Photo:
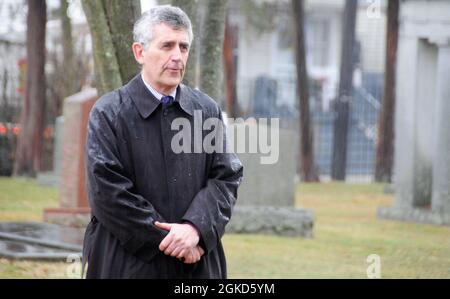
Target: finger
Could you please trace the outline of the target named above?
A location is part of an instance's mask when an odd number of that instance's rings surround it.
[[[164,250],[164,253],[167,255],[171,255],[174,250],[178,248],[177,247],[173,242]]]
[[[190,260],[192,259],[189,257],[185,257],[181,259],[184,259],[182,260],[184,264],[185,263],[186,264],[190,264],[192,262]]]
[[[204,251],[202,247],[201,246],[197,246],[198,250],[199,250],[200,256],[204,255],[205,252]]]
[[[192,250],[189,250],[185,256],[185,260],[184,263],[189,264],[193,263],[192,262]]]
[[[156,221],[155,222],[155,226],[156,226],[167,231],[170,231],[172,227],[172,224],[168,223],[163,223]]]
[[[170,255],[173,257],[177,257],[180,253],[182,250],[183,249],[179,247],[177,248],[176,248],[172,251]]]
[[[185,258],[186,250],[182,249],[184,250],[181,250],[177,256],[178,259]]]
[[[195,254],[194,252],[194,262],[198,262],[200,259],[200,255],[198,250],[194,250]]]
[[[192,260],[191,258],[192,263],[195,263],[199,260],[200,256],[199,258],[199,253],[197,249],[195,248],[193,248],[192,251]]]
[[[173,234],[171,234],[169,233],[161,242],[159,246],[159,248],[161,251],[165,251],[168,246],[172,243],[173,238]]]
[[[182,244],[179,244],[181,243],[177,241],[176,237],[174,237],[171,242],[166,248],[164,251],[164,253],[167,255],[171,255],[172,257],[172,253],[176,250],[179,251],[186,248],[187,247],[182,246]]]

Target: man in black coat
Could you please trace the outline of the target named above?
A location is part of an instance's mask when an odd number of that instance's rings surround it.
[[[89,202],[92,210],[92,218],[86,230],[83,252],[83,263],[87,263],[86,278],[226,278],[226,262],[221,240],[231,216],[237,197],[237,190],[243,175],[243,167],[236,155],[227,151],[226,135],[221,110],[215,101],[202,92],[181,84],[193,36],[189,18],[181,9],[170,6],[157,6],[144,13],[134,26],[134,41],[132,47],[135,58],[142,67],[142,71],[126,85],[101,97],[94,106],[90,114],[86,150],[87,181]],[[208,120],[216,120],[216,126],[202,124]],[[183,124],[182,133],[175,130]],[[205,136],[211,142],[208,148]]]

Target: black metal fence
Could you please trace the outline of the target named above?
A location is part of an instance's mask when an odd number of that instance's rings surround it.
[[[18,137],[20,133],[20,128],[19,124],[12,123],[0,122],[0,176],[11,176],[13,173]],[[47,126],[43,133],[43,163],[42,171],[47,171],[53,169],[53,149],[54,139],[53,126]]]
[[[350,111],[349,128],[347,140],[347,160],[346,167],[347,181],[360,181],[369,182],[374,180],[378,123],[381,104],[383,85],[383,74],[379,73],[374,74],[366,73],[362,75],[361,85],[354,88],[354,93],[350,105]],[[253,91],[249,93],[252,99],[250,107],[252,108],[246,116],[261,117],[278,117],[298,126],[298,108],[293,105],[279,105],[280,95],[285,94],[289,91],[295,95],[295,80],[278,80],[264,77],[255,80],[253,84],[246,84],[253,87]],[[315,163],[321,180],[330,180],[332,164],[333,142],[335,113],[332,107],[326,110],[323,109],[319,88],[315,89],[313,83],[310,91],[311,97],[310,106],[314,136]]]

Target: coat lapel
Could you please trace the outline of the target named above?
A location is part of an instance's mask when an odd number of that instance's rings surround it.
[[[160,103],[147,88],[142,80],[141,74],[136,75],[125,87],[126,91],[130,96],[137,108],[140,114],[144,119],[150,116]]]
[[[141,74],[139,72],[125,87],[126,91],[130,96],[137,108],[140,114],[144,119],[150,116],[156,109],[160,105],[160,101],[151,93],[145,85],[142,78]],[[178,87],[177,94],[175,101],[179,103],[181,108],[187,113],[192,116],[194,111],[192,110],[194,109],[192,101],[192,91],[186,86],[181,83]]]

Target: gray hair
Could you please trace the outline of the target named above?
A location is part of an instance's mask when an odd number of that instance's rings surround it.
[[[163,23],[176,30],[186,30],[188,34],[190,44],[193,39],[192,23],[186,13],[178,7],[176,7],[169,5],[159,5],[151,8],[142,14],[140,18],[134,23],[133,34],[134,41],[142,44],[146,48],[151,41],[153,36],[153,30],[155,26]]]

